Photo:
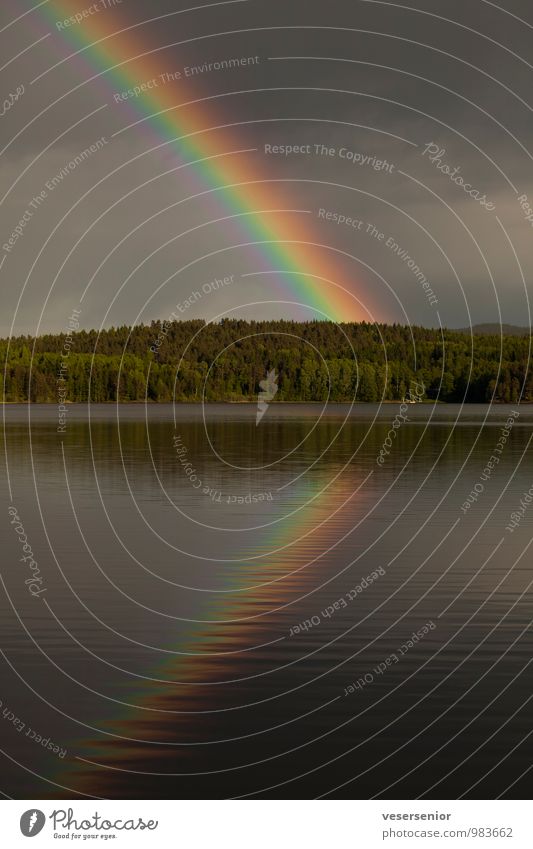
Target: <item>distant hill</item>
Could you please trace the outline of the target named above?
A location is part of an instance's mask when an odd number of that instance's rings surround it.
[[[496,323],[486,323],[482,324],[473,325],[472,328],[460,328],[455,332],[471,334],[471,332],[475,335],[495,335],[500,336],[500,334],[507,336],[528,336],[532,333],[529,328],[506,324],[500,325]]]

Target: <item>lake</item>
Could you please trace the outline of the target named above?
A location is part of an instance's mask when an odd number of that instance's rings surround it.
[[[62,426],[55,406],[4,406],[3,450],[1,747],[4,753],[4,793],[15,798],[316,798],[458,798],[524,797],[530,793],[531,667],[533,472],[531,457],[533,407],[430,405],[269,405],[258,424],[255,405],[180,405],[70,406]]]

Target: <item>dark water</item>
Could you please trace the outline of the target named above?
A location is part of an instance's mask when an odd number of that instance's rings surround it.
[[[6,407],[2,539],[1,743],[5,794],[18,798],[95,796],[125,798],[310,797],[523,797],[529,790],[533,701],[531,553],[533,506],[528,503],[512,533],[505,527],[533,482],[531,445],[533,410],[523,406],[499,453],[494,453],[513,407],[410,406],[381,466],[376,461],[390,431],[398,406],[331,406],[323,416],[317,406],[271,406],[257,427],[255,406],[103,407],[70,408],[65,433],[58,433],[56,407]],[[31,574],[8,507],[14,507],[37,566],[39,582],[29,585]],[[497,457],[469,509],[461,509],[493,455]]]

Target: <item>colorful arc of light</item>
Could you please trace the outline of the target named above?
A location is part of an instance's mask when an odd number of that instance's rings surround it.
[[[346,280],[346,271],[333,251],[323,245],[326,231],[313,226],[310,215],[292,211],[298,205],[288,196],[285,182],[269,181],[244,154],[219,158],[221,153],[244,148],[241,139],[225,130],[209,130],[224,125],[224,121],[218,119],[213,101],[196,102],[189,78],[186,92],[176,89],[180,81],[161,85],[121,104],[125,115],[130,114],[136,130],[153,136],[159,145],[168,145],[181,161],[193,162],[194,177],[201,190],[213,191],[213,206],[221,204],[225,212],[236,216],[247,243],[254,244],[261,259],[261,270],[279,271],[284,294],[316,311],[315,318],[342,321],[368,320],[368,315],[353,294],[355,286],[362,289],[361,280]],[[74,62],[104,86],[106,95],[128,90],[146,81],[157,80],[168,70],[161,67],[159,53],[146,54],[149,49],[135,31],[119,32],[125,22],[118,22],[112,10],[105,10],[59,32],[69,49],[80,50]],[[76,11],[70,2],[55,0],[39,9],[39,13],[54,29],[56,21],[66,19]],[[269,275],[267,285],[272,286],[273,275]]]
[[[223,574],[226,593],[207,599],[203,613],[207,621],[194,623],[178,649],[182,653],[156,663],[151,675],[169,684],[159,684],[152,680],[128,684],[121,695],[141,708],[120,709],[104,723],[105,730],[121,737],[95,736],[82,742],[82,759],[65,765],[65,770],[58,778],[66,785],[87,793],[101,792],[107,781],[128,782],[128,769],[134,768],[140,757],[146,769],[159,769],[160,760],[190,757],[178,744],[179,739],[185,742],[202,737],[197,728],[199,715],[208,708],[220,706],[216,694],[219,687],[209,682],[246,675],[248,664],[248,647],[255,642],[270,641],[272,634],[263,615],[311,591],[317,581],[316,544],[312,536],[302,539],[295,552],[274,557],[267,568],[261,567],[261,586],[240,591],[243,581],[259,577],[256,565],[244,573],[241,566]],[[336,495],[340,509],[333,521],[326,522],[333,506],[323,500],[310,506],[311,513],[298,521],[297,531],[325,522],[318,533],[320,551],[332,544],[351,527],[353,519],[351,509],[344,509],[354,488],[353,483],[341,486]],[[308,484],[300,486],[300,494],[307,498],[326,483],[323,477],[309,488]],[[298,606],[287,608],[287,629],[298,619]],[[277,534],[278,543],[286,541],[295,529],[286,529]],[[92,766],[90,762],[111,766],[111,772]],[[272,541],[267,533],[259,544],[271,545]],[[251,610],[255,616],[243,629],[243,618],[248,619]],[[234,594],[226,592],[232,588],[236,590]]]

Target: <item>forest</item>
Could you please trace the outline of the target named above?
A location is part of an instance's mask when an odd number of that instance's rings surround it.
[[[56,403],[60,402],[200,402],[256,402],[262,380],[274,369],[277,389],[273,402],[334,402],[400,400],[408,394],[413,381],[423,387],[423,400],[449,402],[533,402],[533,373],[530,362],[530,336],[471,335],[464,332],[382,324],[280,321],[250,321],[225,319],[215,324],[196,321],[156,321],[147,325],[65,333],[0,340],[0,349],[3,365],[3,401],[12,402]]]

